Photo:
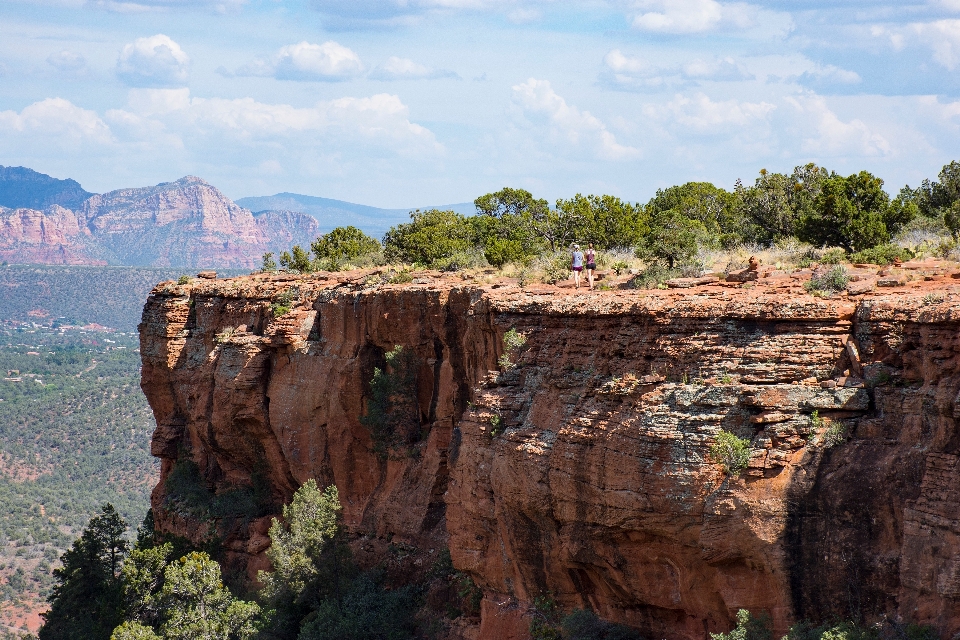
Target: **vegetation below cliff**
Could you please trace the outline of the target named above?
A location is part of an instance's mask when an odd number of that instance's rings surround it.
[[[154,427],[151,412],[139,387],[140,360],[137,340],[131,334],[27,329],[6,323],[0,333],[0,443],[0,602],[0,622],[11,630],[25,625],[35,630],[51,585],[51,569],[94,513],[108,500],[132,521],[139,522],[148,506],[148,497],[159,466],[149,453],[149,437]]]

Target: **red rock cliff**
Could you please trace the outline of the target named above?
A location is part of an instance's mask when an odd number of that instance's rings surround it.
[[[355,532],[419,544],[445,539],[456,567],[469,573],[485,592],[480,638],[523,637],[532,598],[550,591],[564,608],[590,607],[603,617],[637,627],[650,637],[693,639],[730,628],[737,608],[768,612],[779,632],[795,620],[853,616],[913,620],[934,625],[945,639],[960,631],[960,340],[960,297],[945,280],[934,297],[922,290],[823,300],[792,290],[697,287],[688,293],[623,291],[575,295],[557,290],[482,286],[436,275],[426,284],[390,285],[368,273],[262,276],[157,286],[146,304],[141,327],[143,387],[158,420],[152,451],[163,460],[161,480],[152,497],[158,528],[201,539],[209,527],[165,499],[164,481],[178,458],[192,458],[215,493],[250,483],[255,469],[263,469],[279,502],[309,478],[338,485],[348,527]],[[412,454],[377,458],[362,416],[373,370],[396,344],[418,355],[417,403],[423,435]],[[251,572],[264,566],[266,518],[227,531],[229,554]],[[741,477],[729,478],[708,454],[721,428],[752,440],[750,465]],[[497,374],[505,332],[513,327],[527,337],[512,366]],[[276,318],[270,305],[283,298],[293,309]]]

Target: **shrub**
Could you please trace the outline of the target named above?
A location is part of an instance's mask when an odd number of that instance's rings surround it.
[[[291,288],[280,294],[271,305],[271,310],[275,318],[280,317],[289,312],[293,303],[295,298],[299,296],[299,290],[295,288]]]
[[[840,264],[847,261],[847,253],[842,249],[836,247],[827,250],[819,257],[819,262],[823,264]]]
[[[772,635],[770,627],[769,617],[765,614],[755,618],[746,609],[739,609],[736,615],[737,626],[729,632],[725,633],[710,633],[711,640],[771,640]]]
[[[828,271],[819,275],[815,274],[810,281],[804,283],[804,287],[807,291],[814,292],[837,292],[842,291],[846,288],[849,278],[845,268],[838,264]]]
[[[659,288],[665,281],[673,278],[680,277],[681,273],[679,269],[670,269],[658,263],[653,263],[635,276],[630,282],[630,286],[637,289],[650,289]]]
[[[913,252],[908,249],[891,244],[884,244],[854,253],[850,257],[850,261],[856,263],[864,263],[880,265],[888,265],[893,263],[896,259],[905,260],[914,257]]]
[[[519,332],[513,327],[505,333],[503,338],[504,352],[498,360],[498,364],[505,369],[511,368],[514,364],[510,358],[526,344],[526,338],[525,334]]]
[[[723,465],[724,469],[728,474],[736,475],[746,468],[749,463],[751,453],[749,440],[742,439],[730,432],[721,429],[710,449],[710,456],[717,462]]]
[[[367,406],[367,414],[360,418],[361,423],[370,429],[375,452],[382,457],[386,457],[390,450],[406,444],[414,444],[420,438],[420,422],[419,407],[417,403],[417,372],[419,365],[419,360],[413,352],[397,345],[393,350],[385,354],[386,368],[374,368],[374,374],[370,384],[370,394]]]
[[[642,636],[635,630],[626,626],[605,621],[600,618],[592,611],[577,609],[566,616],[561,623],[564,640],[642,640]]]
[[[178,286],[179,285],[184,285],[188,284],[191,280],[189,276],[185,275],[180,275],[177,281]]]
[[[533,603],[534,607],[529,625],[529,630],[532,640],[562,640],[561,629],[561,611],[551,594],[546,594],[535,597]]]
[[[334,597],[323,601],[313,616],[307,619],[298,636],[299,640],[411,640],[415,637],[416,627],[414,614],[418,608],[418,599],[415,590],[409,586],[388,590],[382,585],[382,577],[377,573],[368,573],[360,576],[338,602]]]
[[[839,421],[833,421],[829,423],[821,438],[821,441],[825,448],[831,448],[843,443],[846,438],[846,425]]]

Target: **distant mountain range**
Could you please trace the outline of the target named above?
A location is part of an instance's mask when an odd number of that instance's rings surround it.
[[[380,239],[390,227],[409,221],[409,213],[418,208],[422,210],[430,209],[453,210],[464,215],[471,215],[477,212],[473,203],[461,203],[445,205],[424,206],[399,209],[385,209],[325,198],[285,192],[270,196],[246,197],[238,199],[236,203],[255,212],[267,210],[289,210],[308,214],[318,221],[322,232],[326,232],[335,227],[350,225],[357,227],[373,237]]]
[[[0,167],[0,261],[23,264],[121,265],[126,266],[204,268],[252,268],[259,265],[264,252],[278,253],[297,244],[307,247],[317,236],[337,226],[352,225],[379,239],[393,225],[408,221],[410,209],[383,209],[329,199],[289,193],[239,199],[235,203],[213,186],[194,176],[150,187],[122,189],[103,194],[88,193],[75,180],[60,180],[24,167]],[[430,208],[452,209],[465,214],[474,214],[473,204],[463,203]]]
[[[12,208],[23,208],[41,210],[55,204],[68,209],[78,209],[85,200],[94,195],[82,189],[79,183],[71,179],[60,180],[24,167],[0,167],[0,206]]]

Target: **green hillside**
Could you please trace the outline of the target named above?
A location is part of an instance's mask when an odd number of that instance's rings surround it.
[[[51,567],[104,502],[111,502],[130,523],[139,523],[145,515],[151,490],[158,475],[158,463],[149,455],[149,441],[154,425],[151,412],[139,387],[140,362],[137,336],[130,334],[15,329],[8,323],[0,327],[0,433],[0,605],[0,623],[17,622],[41,604],[51,582]]]

